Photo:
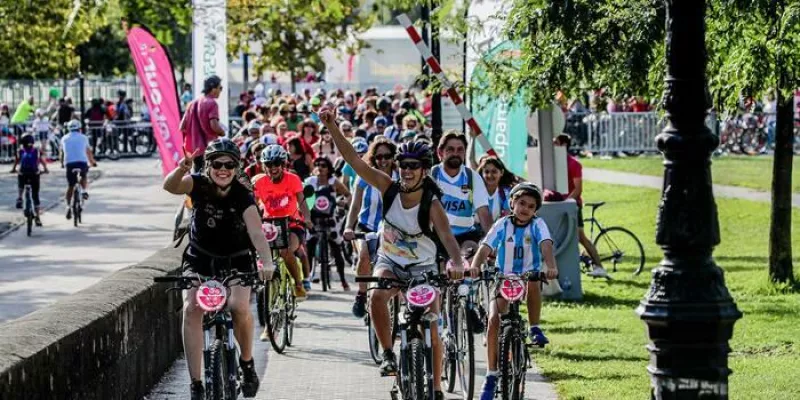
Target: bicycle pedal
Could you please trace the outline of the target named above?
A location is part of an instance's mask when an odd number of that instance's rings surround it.
[[[395,377],[397,376],[397,372],[392,372],[386,373],[382,371],[380,373],[381,377]]]

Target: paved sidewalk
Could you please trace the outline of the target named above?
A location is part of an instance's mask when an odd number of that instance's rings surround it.
[[[592,168],[583,168],[583,175],[584,179],[597,182],[658,189],[662,189],[663,183],[663,178],[654,176]],[[761,202],[771,202],[771,198],[770,193],[747,188],[732,186],[713,184],[713,190],[715,197],[733,198]],[[792,206],[800,208],[800,194],[793,194],[792,199]]]
[[[86,204],[83,224],[75,228],[70,220],[65,219],[63,203],[55,197],[44,197],[57,202],[56,207],[42,215],[43,227],[34,227],[32,237],[27,237],[24,229],[19,229],[0,239],[0,321],[18,318],[93,284],[112,272],[145,259],[170,242],[172,234],[173,215],[181,199],[163,191],[160,167],[156,158],[101,162],[98,167],[103,176],[89,186],[90,198]],[[60,192],[66,184],[62,169],[56,167],[51,175],[58,181],[50,187]]]
[[[353,317],[350,310],[354,293],[337,290],[323,294],[315,284],[315,290],[310,293],[309,300],[300,304],[293,346],[287,348],[283,355],[275,354],[268,342],[257,342],[255,355],[257,368],[263,372],[261,387],[256,399],[263,400],[367,400],[388,399],[394,378],[381,378],[376,366],[370,357],[367,342],[367,330],[362,321]],[[188,400],[188,374],[184,360],[179,360],[147,399],[152,400]],[[527,378],[526,399],[553,400],[557,399],[554,388],[539,375],[530,371]],[[476,335],[476,391],[480,390],[486,368],[484,363],[485,349],[480,343],[480,338]],[[446,395],[447,399],[461,399],[460,393]],[[261,327],[256,327],[257,337]]]

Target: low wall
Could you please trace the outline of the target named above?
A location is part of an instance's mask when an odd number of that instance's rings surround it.
[[[156,286],[151,279],[178,268],[183,248],[167,247],[138,264],[119,270],[96,284],[52,305],[5,324],[0,332],[0,399],[141,399],[160,378],[181,351],[180,322],[181,299],[177,292],[166,293],[163,285]]]

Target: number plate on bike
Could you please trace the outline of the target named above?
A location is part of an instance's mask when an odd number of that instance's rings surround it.
[[[517,278],[513,278],[509,279],[504,279],[500,282],[499,289],[501,296],[505,299],[509,301],[515,302],[521,299],[525,295],[526,291],[526,287],[524,282]]]
[[[227,294],[226,288],[219,282],[214,280],[210,280],[203,283],[198,289],[196,293],[196,300],[198,305],[206,312],[215,312],[220,310],[225,306]]]
[[[410,288],[405,296],[410,304],[417,307],[425,307],[431,304],[436,298],[436,291],[434,287],[430,285],[424,284]]]

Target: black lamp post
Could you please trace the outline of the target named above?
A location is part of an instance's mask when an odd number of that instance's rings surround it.
[[[723,272],[712,259],[713,247],[720,242],[717,210],[713,195],[709,156],[719,143],[703,122],[711,103],[706,79],[705,21],[705,1],[691,0],[665,0],[667,8],[666,33],[666,86],[664,101],[668,123],[656,141],[665,158],[664,182],[657,220],[656,241],[663,249],[664,258],[654,271],[650,289],[636,311],[647,326],[650,342],[647,347],[651,355],[648,371],[651,376],[651,398],[660,400],[683,399],[728,399],[728,377],[732,371],[728,368],[729,340],[732,336],[734,324],[741,316],[725,285]]]

